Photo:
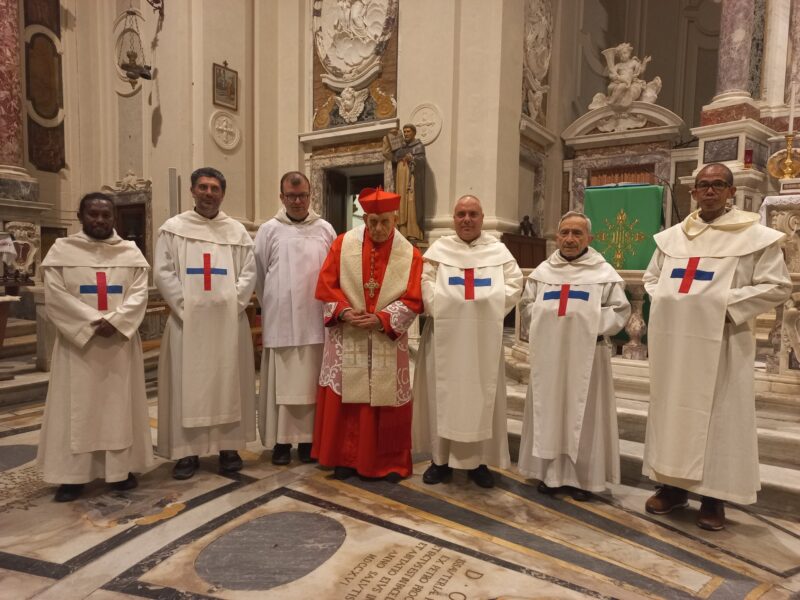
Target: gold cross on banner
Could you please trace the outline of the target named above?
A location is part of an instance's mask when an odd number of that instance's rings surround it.
[[[380,288],[380,283],[371,276],[368,282],[364,283],[364,288],[369,290],[369,294],[370,298],[374,298],[376,289]]]

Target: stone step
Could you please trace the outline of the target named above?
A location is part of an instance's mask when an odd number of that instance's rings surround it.
[[[758,494],[758,500],[754,507],[755,509],[784,514],[797,514],[800,509],[800,471],[795,469],[771,465],[762,464],[760,466],[761,490]],[[625,440],[620,440],[620,453],[622,482],[627,485],[644,486],[653,486],[652,482],[641,473],[644,444]]]
[[[14,380],[0,381],[0,408],[17,407],[45,401],[49,383],[50,373],[23,369],[23,370],[15,372]],[[146,386],[148,394],[155,393],[155,385],[157,380],[158,350],[144,352],[144,362]]]
[[[762,490],[758,493],[758,501],[754,508],[758,510],[783,514],[797,514],[800,510],[800,470],[772,465],[760,464],[760,473]],[[620,454],[622,483],[642,487],[652,487],[653,483],[641,473],[644,445],[638,442],[620,439]],[[518,461],[522,424],[520,420],[509,418],[507,422],[510,452],[513,462]]]
[[[0,348],[0,358],[18,357],[34,353],[36,352],[36,342],[37,338],[35,333],[11,337],[6,337],[2,348]]]
[[[758,437],[759,459],[762,464],[783,467],[800,470],[800,455],[797,451],[800,446],[800,423],[796,423],[758,418],[757,433]],[[618,401],[617,413],[620,439],[638,443],[644,443],[647,418],[647,406],[638,407],[624,401]]]
[[[7,323],[5,335],[6,340],[15,337],[27,335],[36,334],[36,322],[32,320],[9,318]]]

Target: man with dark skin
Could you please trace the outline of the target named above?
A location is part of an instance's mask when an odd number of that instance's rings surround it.
[[[702,496],[697,526],[714,532],[725,527],[724,501],[753,504],[760,486],[754,398],[753,364],[755,352],[753,325],[755,317],[787,299],[792,285],[779,247],[782,233],[758,224],[758,215],[731,207],[736,193],[733,176],[725,164],[708,164],[697,173],[692,195],[699,208],[680,223],[654,236],[657,248],[644,276],[645,288],[652,299],[648,336],[651,394],[642,472],[662,485],[644,506],[649,513],[660,515],[686,507],[689,491]]]
[[[144,380],[143,360],[138,328],[144,316],[147,303],[147,262],[134,243],[122,240],[114,231],[114,208],[112,198],[104,194],[94,193],[82,197],[77,215],[82,227],[82,232],[58,240],[43,261],[47,313],[57,330],[49,387],[38,457],[46,481],[60,483],[54,499],[63,503],[78,498],[87,482],[101,476],[120,492],[138,486],[134,471],[143,472],[153,461]]]

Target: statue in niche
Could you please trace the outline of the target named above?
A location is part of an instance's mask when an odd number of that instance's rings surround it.
[[[590,110],[610,106],[616,110],[627,111],[633,102],[639,100],[654,103],[661,88],[661,82],[660,77],[656,77],[649,83],[641,78],[652,58],[646,55],[643,60],[633,55],[633,47],[626,42],[602,51],[607,65],[607,70],[610,81],[607,88],[608,94],[596,93],[589,107]]]
[[[416,136],[416,126],[409,123],[402,126],[402,137],[396,128],[391,131],[383,138],[383,156],[391,162],[394,174],[395,192],[401,196],[397,228],[407,239],[421,241],[423,236],[426,155],[424,145]]]

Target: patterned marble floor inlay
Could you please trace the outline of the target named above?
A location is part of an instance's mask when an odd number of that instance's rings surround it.
[[[216,457],[202,457],[200,471],[189,481],[172,480],[170,461],[158,460],[152,470],[139,476],[139,488],[117,493],[100,480],[89,484],[79,501],[66,504],[53,503],[54,486],[43,482],[35,464],[41,409],[2,415],[4,429],[0,433],[0,598],[123,600],[133,598],[378,600],[383,599],[446,600],[564,598],[786,599],[800,597],[800,522],[794,515],[770,516],[729,505],[727,530],[711,534],[695,527],[697,505],[669,516],[655,517],[642,511],[650,490],[619,485],[583,504],[561,495],[544,496],[513,470],[497,472],[495,489],[479,489],[458,471],[450,483],[428,487],[420,481],[427,461],[417,463],[414,476],[398,484],[360,479],[334,480],[327,469],[295,463],[285,469],[270,465],[269,454],[255,442],[242,453],[246,465],[240,474],[220,475]],[[154,404],[151,425],[156,427]]]

